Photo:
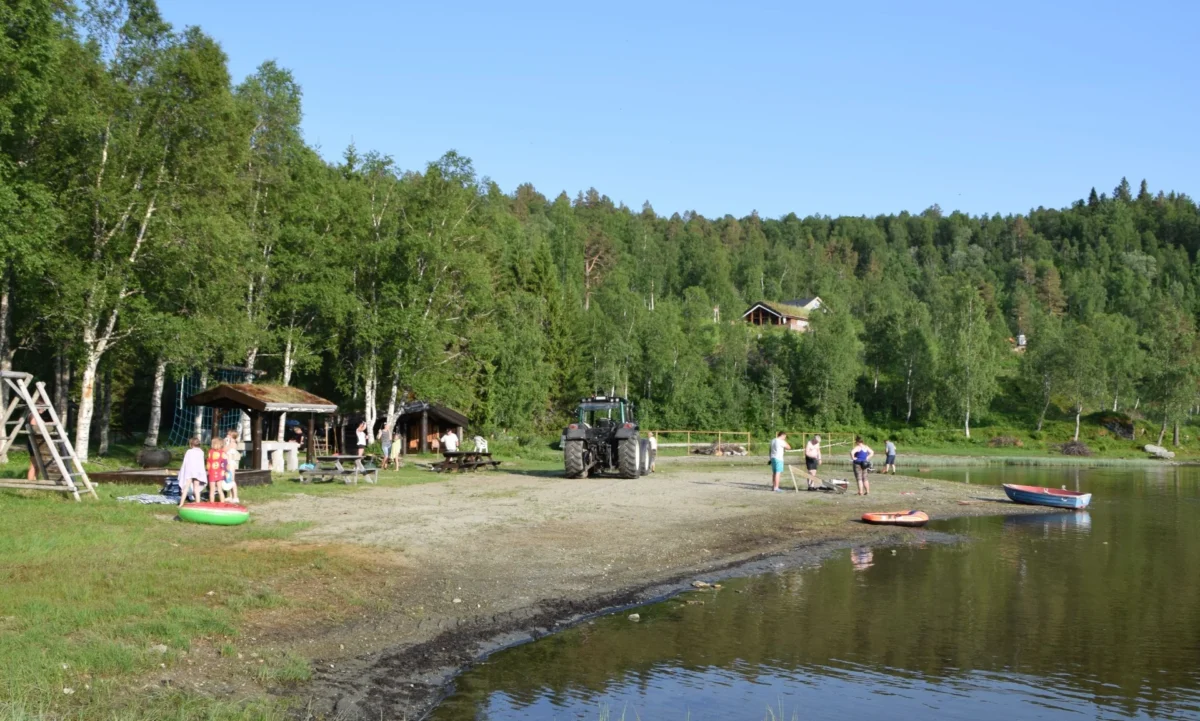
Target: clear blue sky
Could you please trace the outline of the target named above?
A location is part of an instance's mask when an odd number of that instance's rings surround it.
[[[636,209],[647,199],[661,215],[692,209],[705,215],[872,214],[939,206],[973,212],[1022,212],[1039,205],[1062,207],[1096,189],[1109,193],[1122,177],[1200,196],[1199,2],[1110,2],[779,2],[408,2],[381,0],[159,0],[165,17],[177,26],[200,25],[224,46],[237,81],[269,58],[292,70],[305,90],[304,135],[335,160],[349,142],[393,156],[401,168],[418,169],[450,148],[464,154],[507,192],[528,181],[549,197],[592,187]]]

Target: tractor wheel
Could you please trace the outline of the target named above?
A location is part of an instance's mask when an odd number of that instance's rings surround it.
[[[639,477],[640,463],[640,443],[638,438],[630,438],[619,441],[618,446],[618,470],[621,477],[630,479]]]
[[[569,478],[579,478],[584,476],[587,469],[585,463],[585,454],[586,446],[585,442],[578,440],[564,442],[564,455],[565,475]]]
[[[649,475],[650,471],[650,443],[648,439],[642,439],[640,442],[640,473],[642,476]]]

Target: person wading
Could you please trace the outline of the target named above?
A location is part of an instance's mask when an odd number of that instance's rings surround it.
[[[784,469],[784,453],[791,448],[786,439],[786,432],[780,431],[770,445],[770,463],[772,471],[772,492],[782,492],[779,486],[782,472]]]

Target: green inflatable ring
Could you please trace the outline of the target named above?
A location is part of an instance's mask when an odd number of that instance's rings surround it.
[[[230,526],[245,523],[249,518],[249,510],[244,506],[236,504],[205,502],[189,503],[179,506],[178,515],[183,520],[205,524]]]

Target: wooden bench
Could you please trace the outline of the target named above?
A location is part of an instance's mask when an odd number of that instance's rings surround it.
[[[343,480],[346,484],[357,483],[360,477],[369,482],[378,483],[378,469],[374,464],[373,460],[351,455],[339,455],[318,457],[315,469],[300,471],[301,483],[310,482],[314,480],[327,481]]]
[[[434,471],[443,472],[457,472],[477,470],[481,468],[488,469],[497,468],[502,462],[493,459],[490,452],[468,451],[458,451],[456,452],[443,452],[444,461],[432,465]]]

